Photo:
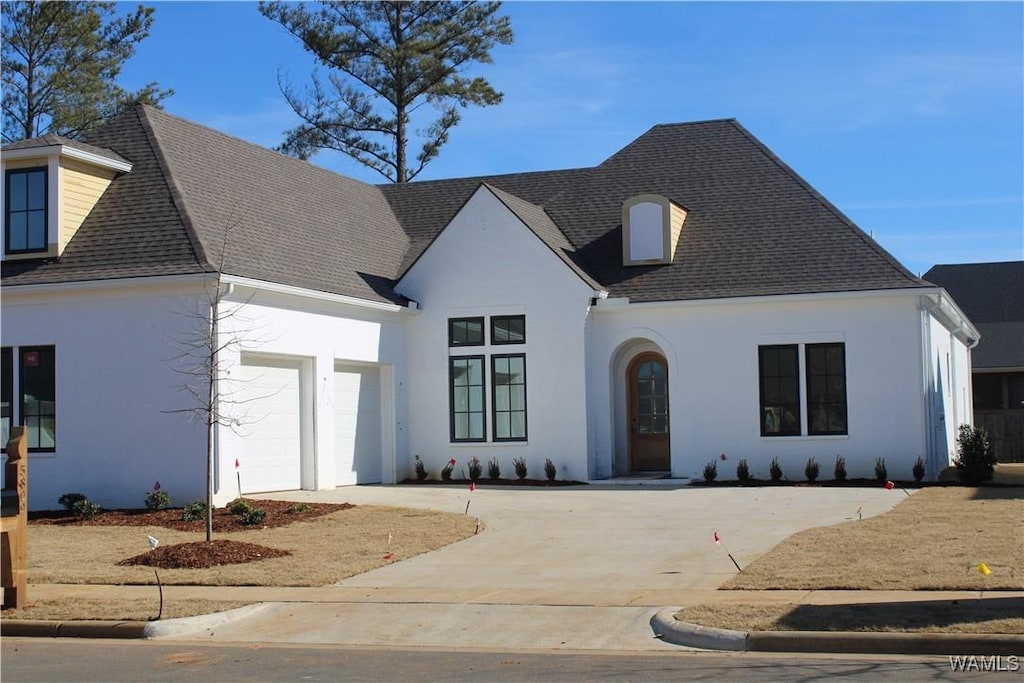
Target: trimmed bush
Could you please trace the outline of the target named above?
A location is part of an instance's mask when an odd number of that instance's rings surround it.
[[[501,473],[501,469],[499,464],[497,458],[492,458],[488,464],[488,475],[490,479],[495,480],[500,479]]]
[[[145,506],[148,511],[157,511],[169,508],[171,504],[171,497],[166,491],[159,489],[148,491],[145,497]]]
[[[236,515],[244,515],[252,509],[252,504],[243,498],[239,498],[232,501],[228,504],[228,509],[231,514]]]
[[[455,459],[450,459],[442,469],[441,474],[442,481],[450,481],[454,467],[456,463]]]
[[[777,457],[776,457],[770,462],[769,473],[771,481],[776,482],[781,480],[783,476],[783,472]]]
[[[713,482],[717,477],[717,461],[711,460],[703,467],[703,477],[706,482]]]
[[[544,470],[548,481],[554,481],[557,475],[557,469],[555,465],[550,458],[545,458]]]
[[[994,473],[994,467],[997,461],[987,431],[984,427],[975,427],[965,424],[960,426],[957,438],[957,455],[953,463],[956,468],[958,476],[964,484],[974,486],[991,480]]]
[[[186,505],[183,509],[182,517],[183,521],[199,521],[206,518],[207,508],[205,501],[197,500]]]
[[[72,507],[72,512],[81,519],[91,519],[101,512],[100,506],[87,499],[82,499],[74,503]]]
[[[874,467],[875,479],[880,482],[886,482],[888,479],[887,469],[886,465],[885,458],[876,458],[876,462]]]
[[[736,468],[736,473],[738,481],[743,482],[749,481],[750,475],[748,464],[745,459],[740,459]]]
[[[265,510],[261,508],[252,507],[241,516],[240,522],[245,525],[257,525],[262,523],[265,519],[267,514]]]
[[[482,477],[483,468],[478,458],[474,457],[468,463],[469,478],[474,482],[478,481]]]
[[[414,468],[417,481],[422,481],[426,479],[428,475],[427,471],[424,464],[418,455],[414,455]]]
[[[805,467],[805,477],[808,482],[815,482],[819,475],[820,470],[820,466],[812,456],[807,461]]]
[[[58,500],[58,504],[65,508],[68,511],[74,511],[74,507],[76,503],[87,500],[87,496],[81,493],[75,492],[69,492],[60,496]]]
[[[518,479],[522,480],[526,478],[528,473],[526,460],[522,457],[514,459],[514,467],[516,475]]]
[[[300,503],[295,503],[289,506],[286,511],[288,513],[295,514],[308,512],[312,510],[312,506],[310,504],[303,502],[298,502]]]
[[[842,456],[837,454],[834,469],[834,480],[841,482],[847,480],[847,474],[845,458]]]
[[[926,474],[925,463],[922,457],[918,456],[915,461],[912,470],[913,475],[915,482],[920,483]]]

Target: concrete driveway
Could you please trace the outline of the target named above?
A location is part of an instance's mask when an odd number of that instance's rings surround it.
[[[469,516],[479,516],[486,526],[481,534],[459,543],[347,579],[329,589],[329,598],[318,603],[271,603],[256,613],[199,636],[205,639],[405,646],[602,649],[647,650],[674,647],[652,639],[647,621],[658,608],[683,602],[687,593],[715,588],[736,573],[725,548],[744,566],[795,532],[811,527],[836,524],[856,517],[859,507],[865,517],[885,512],[903,499],[904,493],[877,488],[705,488],[644,485],[624,487],[594,485],[569,489],[480,487],[473,493],[462,487],[370,486],[340,488],[329,492],[294,492],[264,496],[281,499],[400,506],[462,512],[470,500]],[[391,531],[399,546],[402,528]],[[717,529],[723,545],[712,542]]]

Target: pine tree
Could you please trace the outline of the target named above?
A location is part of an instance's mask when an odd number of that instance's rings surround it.
[[[500,104],[502,97],[483,77],[465,77],[466,68],[476,63],[491,63],[491,47],[511,44],[513,38],[509,18],[497,15],[502,2],[463,2],[385,1],[381,2],[321,2],[319,8],[280,2],[260,2],[260,12],[284,26],[329,71],[326,84],[315,71],[311,86],[302,93],[282,82],[282,93],[303,123],[287,132],[281,151],[305,159],[325,148],[345,153],[397,184],[412,180],[438,153],[461,118],[460,109],[470,105],[485,106]],[[426,103],[439,115],[424,126],[413,129],[412,115]],[[407,150],[415,135],[423,145],[411,162]]]
[[[115,2],[54,1],[48,2],[7,2],[3,3],[2,32],[3,138],[9,141],[52,133],[74,138],[81,137],[105,119],[126,107],[139,103],[155,105],[174,91],[159,89],[154,82],[134,92],[125,91],[116,82],[122,66],[134,54],[137,44],[149,35],[154,10],[140,5],[132,12],[115,19]]]

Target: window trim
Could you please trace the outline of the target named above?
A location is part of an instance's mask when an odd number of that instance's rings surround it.
[[[483,346],[485,343],[485,316],[470,316],[466,317],[448,318],[448,347],[462,347]],[[478,322],[480,326],[480,339],[479,343],[467,342],[459,342],[454,339],[454,325],[461,322]]]
[[[803,436],[802,429],[802,405],[800,364],[800,344],[770,344],[758,346],[759,409],[759,423],[760,435],[765,438],[794,437]],[[793,405],[796,411],[796,431],[782,431],[781,426],[779,431],[766,431],[766,407],[764,360],[764,352],[769,351],[776,351],[790,348],[796,354],[795,363],[796,374],[794,380],[796,399]]]
[[[50,197],[49,178],[49,166],[35,166],[26,168],[6,169],[4,176],[4,254],[15,255],[41,253],[47,253],[49,249]],[[13,211],[11,207],[11,176],[18,174],[27,174],[41,171],[43,175],[43,209],[44,219],[43,246],[35,248],[15,249],[11,246],[11,216]],[[26,209],[23,213],[29,213],[40,209]],[[26,244],[28,241],[28,235],[26,231]]]
[[[492,442],[498,443],[519,442],[528,442],[529,429],[528,424],[528,400],[526,360],[526,353],[509,353],[507,354],[492,354],[490,366],[491,372],[491,402]],[[523,380],[521,384],[523,388],[523,408],[519,410],[512,410],[511,406],[507,411],[498,411],[497,406],[497,393],[498,383],[496,377],[496,360],[516,358],[522,359],[523,369]],[[523,418],[523,437],[498,437],[497,432],[497,416],[499,412],[507,412],[510,416],[514,413],[522,412]],[[500,386],[518,386],[513,384],[504,384]]]
[[[449,356],[448,370],[449,378],[449,404],[450,442],[454,444],[463,443],[482,443],[487,442],[487,407],[486,403],[487,395],[487,387],[486,356],[482,355],[465,355]],[[480,412],[483,422],[482,438],[457,438],[455,424],[456,413],[455,406],[455,383],[454,362],[477,359],[480,363],[481,375],[481,400],[483,404]],[[475,411],[466,410],[466,415],[472,415]]]
[[[511,315],[491,315],[489,328],[491,345],[496,346],[525,344],[527,339],[526,330],[525,314],[515,314]],[[495,331],[498,321],[510,321],[518,319],[522,321],[523,335],[522,340],[498,340],[495,335]]]
[[[844,342],[827,342],[823,343],[809,343],[804,345],[806,394],[807,436],[847,436],[849,432],[847,371],[846,356],[846,346]],[[808,351],[814,348],[826,348],[829,347],[839,347],[842,363],[842,399],[841,403],[844,427],[842,431],[813,430],[812,426],[811,379],[811,360]],[[825,405],[838,404],[838,401],[827,401]],[[825,372],[825,378],[829,377],[829,373]]]

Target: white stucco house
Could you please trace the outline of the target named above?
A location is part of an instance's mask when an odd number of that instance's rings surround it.
[[[806,458],[815,457],[827,474],[837,453],[845,457],[850,477],[871,476],[876,457],[885,457],[892,477],[909,478],[913,460],[922,455],[932,477],[951,460],[956,425],[971,422],[970,350],[979,334],[943,289],[916,278],[734,120],[656,126],[604,162],[589,168],[380,186],[366,185],[151,108],[139,107],[114,118],[85,143],[49,136],[3,146],[2,375],[4,437],[11,424],[27,424],[30,437],[30,505],[55,508],[59,494],[78,490],[105,507],[138,507],[155,480],[181,504],[205,495],[207,426],[185,411],[207,390],[188,373],[187,345],[210,330],[210,292],[221,292],[216,338],[223,350],[217,381],[223,412],[237,422],[214,429],[216,498],[221,504],[243,493],[399,481],[409,476],[417,454],[435,477],[445,462],[497,458],[505,473],[522,457],[535,477],[550,457],[564,479],[596,480],[647,472],[698,478],[706,462],[727,453],[721,476],[741,457],[762,479],[776,456],[789,478],[801,479]]]

